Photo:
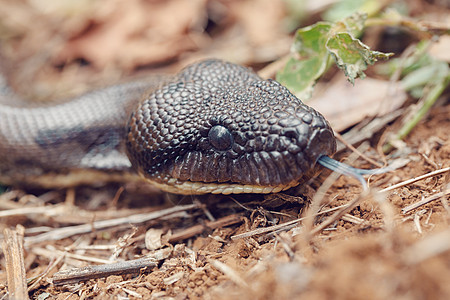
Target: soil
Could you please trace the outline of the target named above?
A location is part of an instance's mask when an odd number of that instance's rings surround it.
[[[449,171],[384,192],[380,190],[419,176],[450,167],[450,107],[447,92],[404,140],[404,144],[384,157],[378,149],[385,137],[399,128],[402,121],[399,117],[374,134],[366,154],[378,161],[408,158],[408,163],[392,172],[372,176],[369,181],[371,189],[366,194],[357,180],[342,176],[333,181],[329,190],[320,191],[331,172],[323,170],[309,182],[283,193],[271,195],[233,195],[178,196],[165,194],[151,187],[133,183],[44,190],[4,186],[0,197],[0,229],[24,229],[25,241],[24,263],[30,298],[35,299],[375,299],[450,299],[450,244]],[[100,1],[103,14],[90,7],[81,9],[84,17],[73,18],[71,22],[62,22],[61,10],[47,10],[0,1],[0,17],[13,10],[17,20],[36,17],[35,27],[17,27],[2,43],[3,56],[10,58],[3,68],[11,70],[11,83],[35,81],[28,92],[18,88],[23,95],[46,99],[73,95],[97,85],[122,77],[175,71],[190,61],[207,56],[217,56],[239,62],[259,69],[289,52],[290,33],[268,26],[285,20],[286,12],[280,1],[193,1],[196,5],[185,5],[183,1],[146,1],[134,0],[123,14],[139,15],[135,22],[118,17],[114,1]],[[58,281],[66,270],[120,261],[128,262],[149,256],[156,262],[129,274],[125,271],[95,278],[83,277],[70,283]],[[145,45],[155,45],[154,55],[144,55],[141,42],[129,37],[155,25],[139,12],[149,5],[158,10],[161,21],[170,17],[209,14],[207,19],[180,19],[170,29],[166,20],[164,42],[145,40]],[[118,51],[99,56],[96,47],[86,46],[99,41],[108,44],[114,29],[128,47],[124,52],[131,53],[128,58]],[[103,220],[117,220],[130,217],[115,225],[82,233],[63,235],[63,230],[86,224],[94,225]],[[411,15],[423,11],[440,15],[439,4],[432,1],[411,1]],[[0,297],[7,297],[6,263],[3,251],[0,261]],[[367,168],[374,167],[360,158],[350,164],[356,167]],[[410,206],[434,195],[435,199],[410,210]],[[351,154],[350,149],[338,153],[334,158],[342,160]],[[138,223],[140,215],[162,214]],[[383,32],[371,32],[374,40],[385,38]],[[270,9],[256,11],[255,5],[273,5]],[[312,13],[305,22],[315,22],[320,16]],[[409,36],[401,45],[404,50],[413,39]],[[10,29],[12,20],[7,19],[2,25]],[[59,43],[56,35],[70,36]],[[169,209],[179,207],[176,213],[164,213]],[[42,41],[50,37],[49,44],[42,48]],[[348,203],[355,203],[348,211],[343,211]],[[414,101],[410,96],[404,108]],[[221,16],[220,6],[228,13]],[[200,23],[207,35],[198,30]],[[49,47],[58,49],[47,53]],[[56,24],[64,24],[57,31]],[[266,35],[260,33],[267,26]],[[228,53],[234,47],[234,56]],[[236,39],[242,42],[235,47]]]

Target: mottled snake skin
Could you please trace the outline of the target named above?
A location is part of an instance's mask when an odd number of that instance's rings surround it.
[[[280,84],[272,80],[263,80],[247,68],[217,60],[207,60],[189,66],[169,79],[134,82],[110,87],[85,94],[62,104],[38,108],[15,107],[0,104],[0,182],[7,184],[33,184],[47,186],[72,185],[90,183],[96,180],[118,180],[122,177],[130,177],[135,171],[157,186],[170,192],[186,194],[219,193],[276,192],[296,185],[313,175],[317,160],[321,155],[332,155],[336,148],[336,141],[327,121],[317,112],[304,104]],[[0,100],[15,96],[0,79]],[[63,180],[51,179],[55,176],[67,178]]]

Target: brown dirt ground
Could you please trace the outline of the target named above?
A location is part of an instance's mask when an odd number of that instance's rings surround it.
[[[183,197],[163,194],[148,187],[116,184],[45,191],[8,188],[0,196],[1,211],[31,207],[46,207],[43,212],[14,214],[0,219],[0,229],[24,226],[26,239],[55,229],[145,213],[158,212],[176,205],[196,205],[174,215],[137,224],[126,223],[110,228],[53,240],[29,243],[25,248],[25,267],[30,288],[29,294],[32,299],[114,299],[119,298],[236,299],[450,299],[450,214],[448,194],[405,213],[401,209],[444,190],[450,179],[449,173],[427,178],[380,195],[375,192],[362,198],[345,216],[337,218],[323,230],[313,231],[332,217],[333,211],[315,217],[313,223],[301,222],[296,226],[240,238],[235,236],[294,220],[307,215],[316,192],[329,173],[325,171],[305,185],[277,195],[255,195]],[[96,7],[77,7],[80,13],[69,22],[62,22],[70,10],[64,8],[47,10],[18,1],[19,5],[0,0],[0,16],[3,20],[2,47],[13,82],[38,82],[30,86],[31,91],[21,91],[25,96],[34,95],[44,99],[74,94],[89,88],[87,83],[99,85],[146,69],[146,73],[175,70],[190,61],[207,56],[221,57],[259,68],[287,53],[291,39],[279,26],[286,14],[280,1],[195,1],[196,5],[186,5],[185,1],[163,1],[132,0],[126,8],[106,0],[95,2],[105,9],[99,12]],[[387,174],[372,176],[371,186],[381,189],[450,165],[450,108],[447,94],[405,140],[406,148],[393,152],[389,158],[407,157],[411,160],[406,166]],[[155,254],[165,253],[155,267],[142,270],[140,274],[116,275],[61,285],[54,285],[54,275],[61,270],[99,264],[113,258],[126,261]],[[341,176],[324,195],[321,211],[341,206],[361,196],[361,188],[357,181]],[[438,1],[410,1],[410,14],[441,13]],[[7,289],[4,254],[0,258],[0,297],[5,297]],[[101,55],[95,45],[100,42],[112,49],[118,43],[127,44],[128,48]],[[142,41],[134,37],[149,28],[164,35],[164,40],[154,34]],[[159,18],[154,22],[141,13],[150,6]],[[383,32],[371,32],[374,41],[372,47],[383,43]],[[393,45],[403,49],[415,38],[409,36]],[[399,119],[388,126],[384,132],[395,132],[400,123]],[[320,17],[312,13],[305,22],[314,23]],[[124,11],[135,18],[121,18],[116,11]],[[371,167],[358,160],[351,164],[358,167]],[[382,133],[374,133],[373,145],[377,144]],[[350,152],[341,152],[336,158],[346,158]],[[366,151],[380,160],[374,149]],[[33,26],[24,20],[35,19]],[[121,41],[112,41],[118,34]]]

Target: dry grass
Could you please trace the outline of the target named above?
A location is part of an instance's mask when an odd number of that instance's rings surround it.
[[[363,168],[365,161],[376,163],[404,159],[409,163],[392,172],[370,178],[371,191],[364,193],[356,180],[323,173],[308,184],[277,195],[256,195],[181,197],[168,195],[130,184],[45,191],[8,188],[0,196],[0,228],[3,233],[0,279],[0,298],[14,294],[23,299],[27,291],[30,298],[51,299],[119,298],[234,299],[450,299],[450,211],[449,207],[450,107],[444,99],[419,125],[405,141],[405,148],[386,158],[366,143],[357,149],[368,157],[350,163]],[[8,74],[17,87],[30,86],[23,94],[48,98],[70,95],[88,89],[88,83],[102,84],[147,66],[149,73],[174,71],[188,62],[206,56],[215,56],[258,67],[287,54],[291,39],[279,24],[285,16],[280,1],[196,1],[193,7],[180,0],[170,0],[171,11],[157,1],[132,0],[121,18],[113,1],[96,1],[93,7],[83,0],[78,7],[43,10],[21,1],[13,2],[0,0],[2,51],[10,62]],[[388,133],[397,129],[401,108],[362,126],[364,120],[343,138],[353,146],[361,141],[378,142],[384,128]],[[408,2],[412,13],[427,13],[437,16],[446,11],[436,3],[416,0]],[[117,23],[121,24],[119,42],[129,47],[98,47],[98,42],[113,43]],[[142,15],[143,7],[149,5],[158,11],[158,24]],[[367,33],[367,40],[384,42],[381,32],[374,30]],[[273,74],[277,63],[263,70],[263,74]],[[62,21],[73,11],[81,12],[67,22]],[[205,32],[205,13],[213,24]],[[147,45],[153,45],[154,57],[145,51]],[[165,29],[162,41],[153,33]],[[103,56],[96,52],[102,48],[112,50]],[[337,158],[347,157],[351,151],[338,153]],[[79,60],[90,63],[81,68]],[[140,18],[125,18],[136,13]],[[319,15],[311,13],[311,19],[317,19]],[[135,39],[144,32],[144,40]],[[402,41],[405,48],[411,41]]]

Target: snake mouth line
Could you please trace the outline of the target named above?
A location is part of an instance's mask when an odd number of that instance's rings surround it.
[[[26,180],[27,184],[34,186],[39,186],[44,188],[69,187],[87,184],[113,182],[124,182],[149,183],[158,188],[166,192],[186,195],[217,194],[230,194],[253,193],[263,194],[274,193],[286,190],[299,184],[300,183],[295,181],[288,184],[275,186],[262,186],[245,184],[229,183],[210,183],[187,181],[171,178],[165,183],[154,181],[141,175],[125,172],[109,173],[97,170],[73,169],[65,174],[49,172],[49,173],[23,178],[16,178],[16,181]],[[11,184],[9,176],[2,176],[0,173],[0,182],[4,184]]]
[[[212,194],[222,194],[226,195],[230,194],[253,193],[266,194],[271,193],[275,193],[286,190],[299,184],[296,182],[292,182],[286,185],[270,186],[246,185],[234,183],[209,183],[186,181],[181,181],[177,179],[171,178],[166,183],[162,183],[146,179],[148,181],[153,185],[167,192],[188,195],[198,195],[211,193]]]

